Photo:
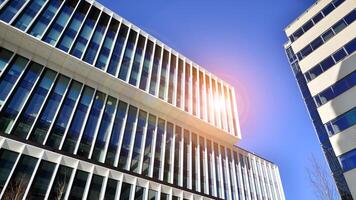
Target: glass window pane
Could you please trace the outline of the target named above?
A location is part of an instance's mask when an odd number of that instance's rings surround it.
[[[112,128],[113,120],[116,107],[117,103],[117,99],[110,96],[109,96],[107,100],[104,113],[100,123],[101,123],[98,133],[93,152],[91,159],[93,159],[97,161],[104,162],[105,157],[105,148],[109,138]]]
[[[333,4],[330,3],[330,4],[325,7],[322,11],[324,15],[325,16],[326,16],[334,10],[334,8]]]
[[[159,118],[158,120],[157,133],[156,139],[154,159],[153,176],[154,178],[158,179],[160,178],[161,168],[162,157],[163,145],[163,139],[165,131],[165,121]]]
[[[38,168],[34,179],[32,183],[28,194],[25,199],[35,199],[37,200],[44,199],[47,191],[48,186],[52,177],[53,172],[55,167],[54,163],[43,160],[42,159],[41,163]]]
[[[193,73],[192,82],[192,97],[193,103],[192,101],[193,109],[193,113],[194,115],[199,117],[198,114],[198,105],[199,107],[198,98],[198,86],[199,88],[198,83],[198,77],[197,77],[198,75],[197,68],[193,67],[192,69]]]
[[[53,83],[56,76],[56,72],[46,69],[41,78],[38,85],[37,85],[32,93],[30,98],[27,100],[27,104],[20,115],[15,126],[14,126],[13,130],[14,135],[24,139],[26,138],[29,132],[32,125],[35,120],[42,105]]]
[[[169,52],[166,50],[164,50],[162,63],[161,72],[160,82],[159,91],[159,98],[165,100],[167,84],[166,83],[167,77],[167,73],[169,62]]]
[[[62,166],[59,166],[58,170],[49,195],[49,199],[56,199],[61,200],[64,198],[73,170],[72,168],[61,165]]]
[[[184,135],[183,152],[183,187],[187,188],[188,186],[189,173],[188,164],[190,156],[187,154],[189,154],[190,142],[190,135],[188,130],[184,130]]]
[[[23,196],[29,184],[28,184],[33,173],[38,159],[30,156],[24,155],[22,155],[14,171],[2,197],[4,199],[12,199],[14,193],[18,195],[18,199],[22,199]]]
[[[153,42],[150,40],[147,41],[147,42],[144,59],[141,74],[140,83],[139,88],[145,91],[147,89],[147,85],[148,77],[150,69],[150,64],[152,59],[153,51]]]
[[[131,143],[134,126],[136,122],[137,118],[137,108],[132,106],[129,106],[128,114],[124,131],[123,136],[122,146],[121,147],[119,160],[118,167],[122,169],[127,169],[128,167],[128,160],[129,154],[131,147],[130,145]]]
[[[11,62],[9,66],[0,79],[0,89],[1,87],[0,94],[0,107],[3,106],[5,100],[10,93],[17,80],[23,72],[28,61],[25,57],[16,56]]]
[[[352,150],[340,156],[339,160],[343,169],[344,172],[346,172],[352,169],[356,168],[356,150]]]
[[[156,45],[155,50],[153,61],[153,63],[151,73],[151,78],[150,82],[149,93],[153,95],[156,95],[156,90],[158,74],[158,69],[160,65],[161,53],[162,48],[160,46]]]
[[[208,173],[209,189],[209,194],[213,196],[214,176],[213,172],[214,160],[215,162],[212,150],[212,144],[210,140],[207,140],[207,152],[208,168]]]
[[[78,2],[77,0],[69,0],[71,1],[66,1],[54,20],[51,24],[49,28],[46,32],[46,33],[42,39],[44,41],[52,45],[55,45],[62,32],[70,19],[71,16]]]
[[[345,44],[345,48],[349,55],[350,55],[354,52],[356,51],[356,39],[353,40],[346,45]]]
[[[45,0],[33,0],[28,3],[26,7],[22,12],[16,19],[12,24],[13,25],[23,31],[26,29],[31,22],[35,16],[39,11],[44,4],[45,2]]]
[[[200,192],[208,193],[205,190],[205,168],[206,166],[204,161],[205,157],[204,159],[205,146],[205,142],[204,138],[200,136],[199,139],[199,158],[200,166],[199,170],[200,174]],[[232,174],[232,173],[233,172],[229,173]]]
[[[132,66],[131,73],[129,81],[130,84],[136,86],[138,81],[138,77],[141,64],[141,62],[143,54],[144,47],[146,39],[144,36],[140,35],[138,40],[138,44],[137,45],[135,54]]]
[[[130,171],[136,172],[137,173],[141,173],[137,170],[139,170],[139,166],[141,157],[141,149],[143,141],[143,137],[144,131],[146,124],[147,113],[144,111],[140,110],[139,113],[138,120],[136,128],[136,131],[134,143],[132,157],[131,162],[131,166]]]
[[[158,192],[153,190],[149,189],[148,194],[148,200],[158,200]]]
[[[191,160],[192,162],[191,166],[192,172],[192,190],[197,190],[198,183],[199,181],[198,177],[197,160],[198,149],[197,142],[197,135],[194,133],[192,133],[192,156]]]
[[[346,27],[348,25],[342,20],[339,21],[339,22],[332,27],[336,35],[338,33]]]
[[[105,195],[104,199],[107,200],[115,200],[116,195],[117,191],[118,181],[110,178],[109,177],[106,188]]]
[[[89,200],[98,200],[100,196],[101,187],[102,187],[104,177],[97,175],[94,174],[92,177],[90,186],[87,198]]]
[[[334,31],[333,33],[332,29],[329,30],[322,35],[322,37],[324,40],[325,43],[327,41],[334,36]]]
[[[346,22],[346,23],[350,25],[350,24],[356,20],[356,10],[354,10],[346,16],[345,15],[344,19]]]
[[[317,23],[322,19],[323,19],[323,16],[321,12],[319,13],[312,18],[312,19],[315,25]]]
[[[126,25],[122,24],[121,23],[120,30],[116,39],[115,45],[113,51],[111,55],[110,62],[108,67],[107,72],[114,76],[116,76],[116,75],[118,68],[119,62],[121,58],[121,52],[122,52],[125,41],[128,34],[128,28]]]
[[[123,182],[122,184],[120,196],[120,200],[125,200],[130,199],[130,195],[132,186],[131,184]]]
[[[0,169],[0,193],[4,187],[6,182],[9,177],[11,171],[14,166],[15,163],[18,156],[18,153],[11,151],[3,149],[0,149],[0,164],[1,162]]]
[[[168,97],[168,103],[173,104],[173,97],[175,86],[174,88],[175,80],[175,75],[177,72],[176,61],[176,56],[172,54],[171,53],[170,67],[169,74]]]
[[[334,54],[333,53],[333,58],[334,58],[336,62],[338,62],[347,56],[347,54],[343,48],[341,49]]]
[[[142,174],[146,176],[150,175],[149,174],[152,158],[153,142],[153,138],[155,137],[156,129],[156,121],[157,121],[155,116],[150,114],[148,118],[148,123],[147,128],[145,145],[144,150],[144,155],[142,167]]]
[[[18,84],[19,86],[17,87],[15,92],[8,101],[9,103],[6,104],[1,114],[0,121],[0,130],[5,132],[6,133],[10,133],[10,130],[13,125],[15,119],[24,105],[27,98],[30,94],[30,92],[36,81],[40,75],[41,72],[43,67],[42,66],[35,63],[31,63],[29,67],[29,68],[24,75],[24,77]]]
[[[75,12],[69,24],[70,25],[67,25],[65,30],[62,35],[57,45],[57,47],[66,52],[68,51],[72,44],[74,39],[78,32],[80,27],[84,20],[85,16],[88,11],[90,6],[88,2],[84,1],[81,1],[81,2],[78,9]]]
[[[80,93],[82,86],[82,84],[78,82],[74,81],[72,81],[71,85],[68,92],[67,93],[65,98],[57,115],[57,117],[53,125],[47,140],[46,145],[47,145],[54,148],[59,148],[59,146],[69,121],[70,117],[74,111],[75,104]]]
[[[26,0],[11,0],[13,1],[8,1],[8,3],[1,9],[0,14],[0,20],[4,21],[5,22],[9,23],[11,20],[21,8],[26,2]]]
[[[50,0],[46,6],[41,12],[34,22],[32,23],[31,27],[28,32],[30,34],[34,36],[34,37],[41,38],[43,34],[43,33],[51,21],[54,17],[57,12],[63,1],[61,0]]]
[[[144,196],[145,188],[138,186],[136,186],[135,194],[134,199],[135,200],[144,200]]]
[[[184,82],[185,90],[185,101],[184,103],[185,107],[185,111],[188,112],[190,111],[190,107],[191,99],[190,95],[191,83],[190,85],[191,81],[191,70],[190,72],[191,65],[187,63],[186,62],[185,69],[185,84]]]
[[[48,130],[53,121],[56,112],[60,105],[59,105],[63,97],[65,91],[69,82],[69,78],[68,78],[64,76],[60,75],[54,88],[49,96],[46,104],[43,109],[39,118],[36,123],[32,132],[30,136],[30,140],[42,144],[46,136]]]
[[[98,50],[99,50],[103,36],[105,32],[106,28],[110,18],[108,15],[103,13],[99,20],[99,21],[95,29],[95,31],[87,48],[85,55],[83,59],[87,62],[91,64],[93,63],[96,56]]]
[[[81,200],[84,193],[85,187],[87,183],[88,176],[88,172],[80,171],[82,170],[77,170],[73,183],[70,193],[69,198],[67,199],[76,200]]]
[[[180,156],[182,141],[182,128],[178,126],[176,126],[175,129],[175,140],[174,157],[174,172],[173,176],[174,176],[173,180],[173,184],[178,185],[180,185],[179,181],[181,176],[180,170],[181,168]]]
[[[170,182],[172,174],[171,170],[172,162],[171,158],[173,153],[172,148],[173,142],[174,126],[172,123],[168,122],[167,121],[166,134],[165,144],[166,142],[165,150],[164,169],[164,175],[163,180],[167,182]]]
[[[164,200],[169,200],[169,195],[165,193],[161,193],[161,198],[159,199]],[[173,196],[172,195],[172,200],[175,200],[177,198],[176,200],[177,200],[178,200],[178,198],[179,197]]]
[[[91,108],[85,127],[80,143],[77,155],[84,157],[88,157],[88,156],[90,152],[93,141],[94,135],[96,132],[98,128],[99,123],[99,119],[104,108],[105,100],[106,96],[104,93],[97,91],[95,97],[94,96],[94,101]]]
[[[118,105],[115,118],[111,136],[107,152],[105,163],[110,165],[114,165],[115,160],[118,148],[119,142],[120,136],[121,138],[121,133],[123,126],[124,119],[126,115],[127,105],[127,103],[120,101]]]
[[[110,55],[109,55],[113,46],[115,37],[119,27],[119,22],[114,19],[111,19],[111,22],[106,34],[104,38],[105,38],[103,44],[100,49],[99,55],[96,62],[95,66],[101,69],[105,69],[106,66]]]
[[[127,79],[128,72],[133,56],[133,52],[135,45],[137,36],[137,32],[136,32],[133,30],[131,30],[129,36],[124,53],[118,77],[122,80],[126,81]]]
[[[0,74],[4,69],[5,67],[8,63],[13,54],[14,53],[6,49],[0,47]]]
[[[90,11],[84,22],[83,26],[81,28],[80,32],[77,37],[76,36],[75,42],[70,52],[70,54],[78,58],[81,58],[83,53],[90,38],[92,33],[98,17],[100,13],[100,11],[94,6],[92,6]]]
[[[76,111],[73,118],[69,129],[62,149],[63,150],[69,153],[73,153],[76,146],[79,135],[81,132],[83,124],[83,122],[86,116],[91,102],[94,94],[94,89],[91,88],[86,86],[83,92],[79,103],[77,106]]]

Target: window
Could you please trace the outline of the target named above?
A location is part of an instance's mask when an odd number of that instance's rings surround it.
[[[92,6],[90,11],[87,17],[86,18],[84,23],[79,34],[77,36],[74,44],[70,51],[70,54],[78,58],[81,58],[83,53],[90,38],[92,33],[98,17],[100,12],[95,6]]]
[[[28,3],[26,7],[22,12],[16,19],[13,23],[13,25],[23,31],[27,28],[35,16],[39,11],[44,4],[45,2],[45,0],[35,0],[33,1]]]
[[[311,28],[314,26],[313,21],[312,20],[308,21],[308,22],[304,24],[302,28],[303,28],[304,32],[306,32]]]
[[[112,128],[113,120],[117,103],[117,99],[110,96],[109,96],[106,103],[105,110],[102,117],[100,126],[94,147],[93,152],[91,159],[93,159],[100,162],[104,162],[105,157],[105,148],[108,142]]]
[[[83,60],[90,64],[93,64],[95,58],[98,50],[101,48],[101,42],[106,29],[108,23],[110,18],[107,14],[103,13],[102,14],[97,25],[96,26],[94,33],[91,38],[91,40],[87,48],[86,47],[86,52],[84,56]]]
[[[189,153],[190,145],[190,134],[188,130],[184,130],[183,154],[183,187],[187,188],[188,186],[189,175],[188,162],[190,161],[190,157],[188,151]]]
[[[148,200],[158,200],[158,192],[153,190],[149,189],[148,194]]]
[[[346,23],[350,25],[352,23],[356,20],[356,10],[353,10],[352,12],[347,15],[344,19]]]
[[[312,49],[315,50],[320,47],[323,43],[323,41],[321,37],[318,37],[318,38],[314,40],[311,44]]]
[[[16,56],[15,57],[11,62],[7,68],[7,69],[1,77],[0,80],[0,88],[2,88],[0,91],[0,106],[1,108],[4,104],[5,99],[9,96],[10,92],[14,86],[17,80],[21,75],[25,68],[28,61],[25,57]]]
[[[49,199],[63,199],[69,183],[73,170],[72,168],[61,165],[59,167],[52,186],[49,196]]]
[[[344,172],[346,172],[352,169],[356,168],[356,151],[355,149],[343,154],[339,157],[339,161]]]
[[[116,199],[116,195],[117,191],[118,181],[113,179],[109,178],[107,182],[106,188],[105,195],[104,199],[107,200],[114,200]]]
[[[205,190],[205,176],[206,178],[205,172],[206,174],[205,169],[206,166],[204,153],[205,151],[205,139],[203,137],[199,136],[199,154],[200,170],[199,168],[200,176],[200,192],[207,194],[207,192]]]
[[[207,140],[207,158],[208,164],[207,171],[208,169],[207,175],[208,173],[209,189],[209,194],[212,195],[214,194],[214,181],[213,166],[215,165],[214,162],[214,158],[212,150],[212,142],[209,140]]]
[[[62,148],[65,152],[72,153],[74,152],[77,142],[80,133],[88,111],[90,103],[91,103],[94,93],[94,89],[91,88],[86,86],[83,92],[79,103],[77,106],[76,111],[72,120],[72,121]]]
[[[204,87],[204,75],[202,71],[199,71],[199,88],[200,94],[199,92],[200,97],[200,101],[198,105],[196,106],[200,106],[200,119],[204,119],[204,112],[206,109],[206,101],[205,94],[206,96],[206,91]]]
[[[111,51],[112,47],[113,49],[114,41],[115,37],[119,28],[119,22],[112,18],[108,29],[106,34],[104,38],[105,38],[100,50],[95,66],[99,68],[100,69],[104,70],[107,64]]]
[[[322,35],[321,37],[323,38],[325,42],[327,41],[334,36],[334,33],[332,29],[329,29],[328,31],[323,34]]]
[[[345,44],[345,48],[349,55],[350,55],[354,52],[356,51],[356,39],[353,40],[346,45]]]
[[[162,158],[163,144],[163,139],[165,131],[165,125],[166,125],[164,120],[159,118],[158,120],[158,124],[157,131],[155,147],[154,160],[153,173],[153,177],[157,179],[160,179],[161,168],[161,164],[162,164],[164,158]]]
[[[120,196],[120,200],[126,200],[130,199],[130,195],[132,186],[131,184],[123,182],[122,184]]]
[[[334,6],[332,4],[328,4],[322,11],[322,12],[324,15],[325,16],[326,16],[334,10]]]
[[[336,118],[325,124],[327,130],[329,134],[329,135],[333,135],[343,131],[356,124],[356,108],[354,108],[349,111],[341,115]]]
[[[211,87],[209,74],[208,76],[207,73],[205,77],[206,85],[206,93],[207,103],[206,101],[207,105],[207,112],[208,122],[211,123],[212,123],[211,116],[211,112],[212,104],[211,100],[212,96],[211,97],[212,93]]]
[[[91,107],[91,110],[89,114],[81,140],[79,146],[78,150],[77,155],[87,158],[90,152],[94,137],[94,135],[98,129],[99,119],[101,116],[104,107],[106,96],[104,93],[97,91],[95,97],[94,101]]]
[[[32,125],[36,118],[45,99],[53,83],[56,76],[56,72],[46,69],[39,83],[35,88],[31,96],[27,101],[26,105],[19,117],[16,124],[13,129],[13,134],[23,139],[27,138],[27,136],[32,126]]]
[[[161,72],[160,80],[159,93],[159,98],[165,100],[166,96],[166,90],[167,86],[166,82],[167,78],[167,71],[169,67],[169,52],[166,50],[164,50],[162,63]]]
[[[4,21],[5,22],[9,23],[11,20],[21,8],[26,2],[26,0],[12,0],[14,1],[10,1],[1,9],[0,14],[0,20]]]
[[[126,38],[128,34],[128,28],[126,25],[122,24],[121,24],[119,33],[118,33],[113,51],[111,55],[110,61],[109,65],[107,69],[107,72],[114,76],[116,76],[116,75],[118,68],[119,62],[121,58],[121,53],[123,49],[124,44],[126,40]]]
[[[165,193],[162,192],[161,194],[161,198],[159,199],[164,200],[169,200],[169,195]],[[174,199],[178,197],[175,196],[172,196],[172,200],[176,200]]]
[[[171,54],[170,67],[169,74],[168,97],[168,103],[173,104],[173,95],[175,91],[174,92],[175,86],[174,88],[176,80],[175,79],[175,74],[177,73],[176,62],[176,56],[173,54]]]
[[[334,54],[333,53],[333,58],[334,58],[336,63],[338,62],[347,56],[347,54],[343,48],[341,49]]]
[[[135,173],[140,173],[139,171],[139,167],[141,156],[141,149],[143,141],[143,137],[146,124],[147,113],[144,111],[140,110],[139,113],[138,120],[137,124],[136,129],[135,139],[133,149],[131,162],[131,166],[130,171],[137,172]]]
[[[8,63],[13,54],[14,53],[6,49],[0,47],[0,75],[1,73],[5,68],[5,67]]]
[[[6,200],[6,197],[12,197],[14,188],[18,188],[16,189],[15,189],[19,199],[22,199],[24,194],[26,190],[29,185],[29,182],[34,171],[38,159],[30,156],[24,155],[22,155],[14,171],[5,191],[2,197]]]
[[[140,35],[138,40],[138,44],[137,45],[135,54],[132,66],[131,73],[129,81],[130,84],[136,86],[138,82],[140,68],[141,66],[141,62],[142,60],[144,47],[146,39],[144,36]]]
[[[125,81],[127,80],[128,72],[129,68],[130,68],[131,61],[133,57],[134,50],[136,42],[137,34],[137,32],[133,30],[131,30],[129,36],[124,53],[118,77],[122,80]]]
[[[175,133],[174,158],[174,165],[173,180],[173,184],[181,186],[180,182],[179,182],[181,175],[180,171],[181,167],[181,163],[180,158],[181,152],[182,138],[182,128],[178,126],[176,126],[175,129]]]
[[[6,182],[9,177],[11,171],[14,166],[15,163],[18,156],[18,153],[15,153],[15,152],[3,149],[0,149],[0,164],[1,162],[0,169],[0,194],[4,187]]]
[[[80,171],[82,170],[77,170],[72,186],[69,197],[68,199],[75,200],[81,200],[83,196],[88,177],[88,172]]]
[[[185,105],[184,109],[186,112],[190,112],[191,98],[190,92],[191,86],[191,68],[190,64],[186,63],[185,68],[185,85],[184,83],[185,89],[185,100],[184,105]]]
[[[346,27],[348,25],[342,20],[341,20],[332,27],[336,35],[338,33]]]
[[[153,115],[150,114],[148,118],[148,122],[146,135],[146,139],[145,143],[143,159],[142,170],[142,174],[148,176],[150,171],[150,168],[152,160],[152,151],[154,147],[153,146],[153,140],[155,136],[156,130],[156,124],[157,118]]]
[[[108,147],[105,163],[110,165],[114,165],[116,159],[117,149],[118,151],[119,140],[121,136],[121,133],[123,125],[127,110],[127,103],[120,101],[117,108],[111,135]]]
[[[165,146],[165,150],[164,169],[164,175],[163,180],[167,182],[171,182],[171,173],[172,175],[171,169],[172,163],[171,159],[172,155],[174,152],[172,151],[173,149],[172,147],[173,143],[174,126],[172,123],[168,122],[167,123],[166,130],[166,135],[165,142],[166,142]]]
[[[144,200],[144,196],[145,188],[138,186],[136,186],[135,194],[134,199],[137,200]]]
[[[68,51],[72,44],[74,39],[78,32],[80,27],[84,20],[85,16],[89,9],[90,5],[85,1],[81,1],[81,2],[78,8],[74,14],[69,24],[70,25],[67,25],[65,30],[62,35],[57,45],[58,48],[66,52]]]
[[[137,120],[137,108],[133,106],[129,106],[129,108],[126,123],[124,131],[123,136],[122,146],[121,147],[119,160],[118,167],[122,169],[129,169],[128,167],[130,163],[128,163],[130,148],[131,150],[131,143],[134,127],[135,124]]]
[[[160,46],[156,45],[155,50],[153,61],[153,63],[151,73],[151,77],[149,89],[149,93],[155,96],[156,94],[156,90],[158,75],[158,70],[160,65],[161,53],[162,48]]]
[[[26,71],[23,78],[18,84],[19,85],[12,96],[11,97],[8,101],[9,103],[6,104],[1,114],[0,121],[0,130],[4,132],[9,134],[15,121],[16,116],[17,116],[24,105],[29,95],[32,88],[40,75],[41,72],[43,67],[42,66],[35,63],[31,63],[28,70],[26,70]]]
[[[192,161],[191,167],[192,173],[192,190],[197,190],[199,181],[198,176],[198,171],[197,166],[198,162],[197,158],[198,152],[199,154],[197,143],[197,135],[194,133],[192,133],[192,157],[191,161]]]
[[[99,199],[102,185],[103,185],[103,179],[105,179],[101,176],[97,175],[94,174],[92,177],[87,198],[89,200],[95,200]]]
[[[69,89],[58,113],[55,122],[54,122],[46,143],[46,145],[47,145],[54,148],[59,148],[61,142],[67,126],[68,126],[70,118],[73,112],[78,98],[81,91],[82,85],[81,83],[74,81],[73,80]]]
[[[46,32],[42,40],[52,45],[55,45],[58,40],[59,37],[62,32],[67,24],[78,2],[77,0],[72,0],[70,1],[66,1],[56,17]]]
[[[147,87],[148,76],[149,74],[150,68],[150,64],[152,59],[153,51],[153,43],[152,41],[148,39],[147,42],[144,59],[141,74],[139,88],[142,90],[146,91]]]
[[[317,23],[322,19],[324,18],[322,17],[324,17],[322,13],[321,12],[319,13],[312,18],[312,19],[315,25]]]
[[[34,179],[29,190],[29,192],[26,197],[26,199],[44,199],[49,185],[50,181],[52,177],[55,166],[55,164],[54,163],[43,160],[42,160],[37,171]]]
[[[61,0],[53,0],[49,1],[45,8],[44,8],[36,19],[32,24],[28,32],[30,34],[34,36],[34,37],[41,38],[45,30],[51,21],[54,17],[56,13],[61,5],[63,1]]]
[[[335,64],[334,59],[333,61],[332,57],[329,57],[325,59],[320,63],[320,65],[323,70],[324,71],[326,71],[327,70]]]
[[[42,144],[46,136],[47,132],[51,125],[53,121],[56,112],[60,105],[60,103],[67,88],[70,79],[62,75],[60,75],[55,86],[53,90],[49,96],[47,102],[42,111],[40,116],[36,123],[30,136],[30,140],[34,141],[38,143]]]
[[[178,70],[177,87],[176,102],[176,106],[183,109],[182,95],[185,95],[183,94],[182,94],[184,79],[183,64],[183,60],[181,59],[179,59],[178,64]]]
[[[198,82],[198,77],[197,77],[198,75],[197,68],[193,67],[192,70],[192,75],[193,73],[192,80],[192,93],[193,103],[192,101],[193,109],[193,113],[194,115],[199,117],[198,112],[198,107],[199,105],[198,100],[199,96],[197,95],[199,95],[198,90],[199,89]]]

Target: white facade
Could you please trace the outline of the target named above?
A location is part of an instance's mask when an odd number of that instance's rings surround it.
[[[356,1],[352,0],[319,0],[297,19],[286,28],[285,32],[289,39],[285,46],[286,51],[300,87],[307,106],[319,137],[320,142],[325,152],[330,152],[326,156],[329,163],[341,195],[345,199],[350,199],[350,191],[353,198],[356,199],[356,171],[355,167],[356,159],[354,152],[356,148],[355,127],[355,120],[356,114],[354,113],[356,96],[355,84],[356,56],[355,51],[356,25],[355,21],[356,15]],[[345,189],[345,178],[348,189]]]

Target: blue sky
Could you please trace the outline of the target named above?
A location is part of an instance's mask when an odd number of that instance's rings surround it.
[[[275,162],[279,166],[287,200],[315,199],[306,175],[306,168],[308,164],[308,158],[312,153],[324,162],[321,150],[298,88],[284,54],[283,45],[287,39],[282,30],[307,8],[315,2],[315,0],[276,0],[272,1],[260,0],[226,0],[222,1],[210,0],[178,0],[174,1],[160,0],[121,0],[117,1],[109,0],[98,0],[103,4],[152,35],[233,85],[236,89],[243,137],[239,145],[264,157]]]

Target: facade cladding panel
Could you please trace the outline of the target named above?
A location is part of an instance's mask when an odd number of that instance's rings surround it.
[[[16,194],[23,199],[272,199],[281,200],[285,199],[277,165],[233,145],[240,137],[235,93],[232,87],[98,3],[84,0],[0,0],[0,199]],[[24,45],[31,41],[39,47]],[[54,51],[49,57],[43,56],[49,51]],[[133,98],[130,93],[139,94]],[[13,37],[7,38],[11,31]]]
[[[311,118],[324,153],[329,165],[341,198],[347,200],[356,198],[356,141],[354,137],[356,120],[355,103],[356,96],[354,87],[356,83],[356,78],[355,74],[356,66],[355,56],[356,46],[356,2],[353,0],[320,0],[311,7],[301,16],[294,22],[288,26],[285,30],[289,40],[285,45],[285,50]]]

